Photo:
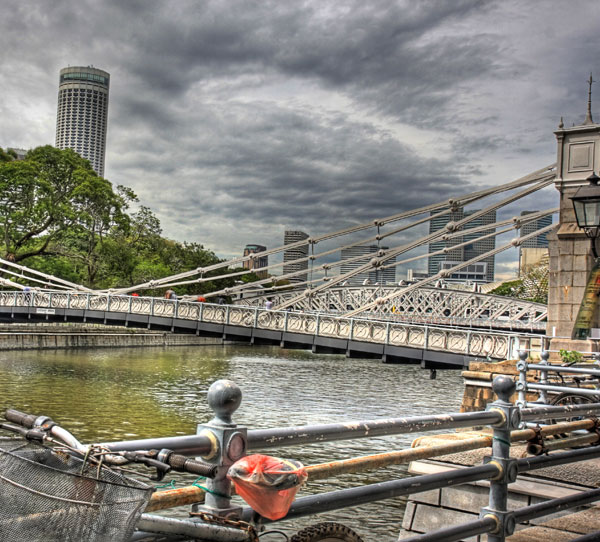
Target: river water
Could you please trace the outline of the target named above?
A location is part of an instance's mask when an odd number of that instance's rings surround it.
[[[366,359],[350,359],[337,355],[315,355],[305,351],[280,349],[275,347],[225,346],[25,351],[0,352],[0,406],[50,416],[85,442],[119,440],[195,433],[197,423],[208,421],[213,416],[205,400],[209,385],[219,379],[232,379],[242,388],[242,403],[233,420],[250,428],[264,428],[459,411],[463,385],[459,371],[438,371],[436,380],[429,380],[429,372],[421,370],[418,365],[392,365]],[[395,499],[276,524],[289,535],[306,526],[322,521],[338,521],[356,530],[366,540],[389,542],[397,540],[404,507],[404,499]],[[334,442],[270,450],[265,453],[300,460],[306,465],[406,448],[417,435],[402,435],[393,437]],[[344,475],[334,479],[308,483],[300,495],[405,477],[406,466],[396,466],[374,473]],[[260,540],[283,540],[282,536],[273,534]]]

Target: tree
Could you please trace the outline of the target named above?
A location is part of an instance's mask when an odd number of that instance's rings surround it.
[[[18,157],[15,151],[11,149],[7,149],[5,152],[0,146],[0,163],[5,162],[9,162],[14,160]]]
[[[549,269],[546,262],[541,264],[529,267],[525,274],[519,279],[505,282],[490,292],[493,294],[517,298],[540,303],[547,303],[548,295],[548,289]]]
[[[98,176],[93,170],[89,162],[70,149],[61,150],[46,146],[29,151],[25,160],[0,162],[0,218],[1,248],[6,259],[17,263],[35,256],[50,254],[65,255],[65,249],[74,244],[85,244],[88,257],[112,227],[127,227],[129,218],[125,212],[128,202],[135,196],[128,188],[115,192],[110,182]],[[95,264],[88,260],[88,282],[93,282]]]

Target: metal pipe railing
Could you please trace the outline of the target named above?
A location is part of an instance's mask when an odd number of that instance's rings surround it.
[[[502,418],[501,413],[490,411],[481,412],[455,413],[444,415],[437,415],[352,422],[271,429],[253,430],[248,432],[248,439],[249,449],[261,449],[302,444],[359,438],[403,434],[436,429],[449,429],[498,423]]]
[[[451,471],[384,482],[303,497],[296,499],[284,519],[291,519],[368,503],[377,501],[431,490],[443,487],[447,487],[475,481],[489,479],[499,474],[499,467],[494,464],[487,464],[478,466],[461,469],[460,472]],[[252,518],[254,511],[250,508],[244,508],[242,519],[247,520]],[[271,521],[263,518],[266,523]]]
[[[300,426],[283,428],[248,430],[248,450],[264,449],[320,442],[326,442],[380,436],[388,436],[437,429],[449,429],[498,423],[503,417],[500,413],[492,411],[475,412],[400,418],[353,421],[341,423]],[[211,451],[211,442],[208,437],[201,435],[188,435],[184,436],[101,443],[112,451],[168,448],[184,455],[205,455]]]

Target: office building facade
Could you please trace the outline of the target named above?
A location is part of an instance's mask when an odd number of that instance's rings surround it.
[[[60,70],[55,147],[62,149],[71,148],[90,162],[93,168],[100,177],[104,175],[110,76],[107,72],[93,67],[69,67]]]
[[[519,246],[519,276],[523,275],[530,269],[547,261],[548,255],[548,241],[546,232],[526,240]],[[519,236],[523,237],[552,224],[552,216],[548,215],[537,219],[522,225],[519,231]],[[524,211],[520,213],[522,217],[536,212],[538,211]]]
[[[522,237],[534,233],[534,232],[552,224],[552,215],[548,215],[537,219],[525,224],[523,224],[519,230],[519,236]],[[523,248],[548,248],[548,244],[547,233],[544,233],[531,238],[523,242],[521,246]],[[520,213],[522,217],[536,212],[538,211],[524,211]]]
[[[430,253],[444,249],[448,249],[447,253],[429,256],[428,263],[428,276],[436,275],[440,270],[450,269],[459,263],[466,262],[495,248],[495,236],[480,240],[476,238],[495,232],[495,227],[472,234],[467,234],[445,241],[441,240],[430,243],[429,248]],[[451,274],[446,280],[458,282],[468,281],[477,282],[493,282],[495,271],[495,256],[489,256],[479,261]],[[433,218],[430,222],[429,234],[445,228],[449,221],[455,222],[462,220],[478,212],[478,210],[465,211],[461,206],[447,214]],[[484,226],[496,222],[496,211],[490,211],[470,221],[463,226],[463,230]],[[466,245],[454,249],[451,247],[466,243]],[[439,210],[431,213],[434,215],[440,212]]]
[[[268,265],[268,255],[261,256],[255,256],[251,259],[247,260],[243,262],[243,268],[252,271],[261,279],[268,278],[268,274],[266,270],[261,270],[261,268],[266,268]],[[244,248],[243,255],[245,257],[254,254],[258,254],[266,251],[266,247],[258,244],[249,244]]]
[[[309,245],[307,243],[284,251],[283,259],[284,263],[283,270],[283,274],[298,272],[308,270],[308,261],[296,261],[307,258]],[[296,230],[286,230],[284,233],[284,245],[290,245],[308,239],[309,235],[302,231]],[[308,279],[308,273],[302,273],[287,279],[292,283],[306,282]]]
[[[377,256],[377,253],[380,249],[387,250],[388,247],[379,247],[376,245],[361,245],[342,249],[341,254],[341,258],[342,262],[340,270],[340,274],[344,275],[355,270],[369,262],[372,258]],[[395,284],[396,274],[396,267],[383,268],[365,271],[357,274],[347,279],[347,285],[378,285]],[[396,256],[384,262],[385,266],[396,262]]]

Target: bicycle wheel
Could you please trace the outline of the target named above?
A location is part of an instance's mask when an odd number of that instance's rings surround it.
[[[304,528],[293,536],[289,542],[364,542],[358,534],[344,525],[332,522],[324,522]]]

